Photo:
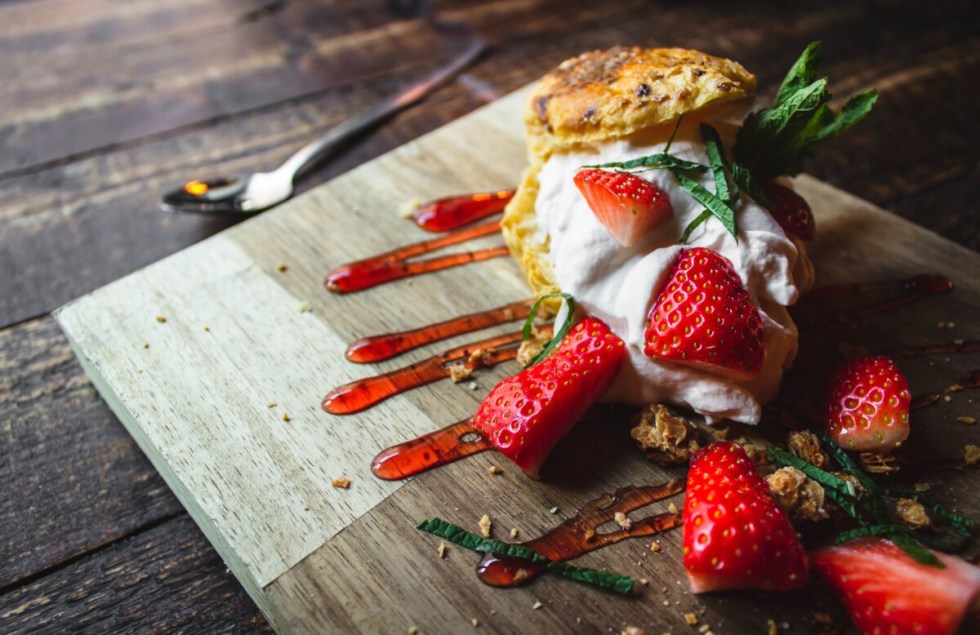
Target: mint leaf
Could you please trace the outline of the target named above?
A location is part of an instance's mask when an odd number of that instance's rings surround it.
[[[630,577],[553,561],[524,545],[507,543],[475,535],[457,526],[438,518],[423,520],[416,528],[447,540],[469,550],[479,553],[485,553],[522,559],[532,563],[543,564],[548,572],[582,583],[626,595],[632,593],[635,581]]]
[[[889,536],[892,541],[917,562],[921,564],[933,566],[942,569],[946,566],[930,551],[917,540],[906,533],[896,533]]]
[[[777,94],[774,105],[778,105],[786,101],[790,95],[811,84],[817,79],[817,71],[821,58],[821,42],[815,41],[808,45],[801,55],[788,72]]]
[[[679,240],[679,244],[687,244],[690,237],[694,230],[702,224],[708,219],[712,217],[712,213],[706,209],[689,224],[688,224]]]
[[[737,232],[734,209],[725,201],[721,199],[715,194],[709,191],[700,184],[681,172],[675,172],[674,174],[680,186],[684,189],[696,200],[721,221],[725,228],[737,239]]]
[[[540,307],[544,300],[557,297],[564,299],[568,306],[568,318],[559,330],[542,350],[529,362],[528,367],[535,365],[546,357],[558,346],[572,326],[575,309],[575,302],[572,295],[561,292],[544,295],[539,298],[532,307],[531,311],[523,326],[522,333],[523,341],[532,338],[533,324]]]
[[[663,169],[700,172],[706,169],[701,163],[684,160],[666,153],[657,153],[622,162],[612,162],[600,164],[582,166],[586,168],[607,168],[623,170]]]
[[[731,168],[717,130],[706,124],[701,124],[700,129],[715,182],[715,194],[730,205],[734,204],[738,196],[737,191],[729,186],[728,173]]]

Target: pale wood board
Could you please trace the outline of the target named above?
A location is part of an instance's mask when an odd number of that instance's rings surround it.
[[[662,482],[671,474],[651,465],[626,443],[627,415],[602,409],[560,446],[542,482],[531,482],[490,452],[402,483],[385,483],[370,475],[369,464],[377,450],[470,416],[489,387],[516,368],[512,363],[474,376],[475,386],[442,382],[397,397],[362,414],[339,418],[323,413],[319,402],[328,389],[352,379],[397,367],[474,338],[461,338],[370,368],[346,363],[342,354],[347,343],[361,336],[407,328],[514,301],[529,294],[513,262],[498,259],[346,296],[331,295],[321,286],[325,272],[338,264],[429,237],[398,216],[406,200],[513,186],[526,162],[520,116],[526,92],[518,92],[392,152],[290,202],[75,301],[58,311],[57,318],[98,389],[275,627],[288,632],[370,631],[399,633],[416,624],[425,632],[458,632],[474,625],[504,632],[615,629],[634,623],[655,632],[689,629],[680,614],[692,610],[719,632],[760,631],[770,617],[799,620],[799,595],[759,598],[746,594],[689,597],[679,558],[679,531],[664,536],[661,553],[648,552],[649,541],[630,541],[585,557],[581,562],[649,579],[649,592],[637,600],[613,597],[563,581],[543,580],[520,590],[504,591],[483,586],[473,575],[474,555],[451,548],[446,559],[436,557],[437,540],[412,529],[420,519],[437,515],[475,530],[481,514],[490,514],[501,539],[517,526],[524,540],[545,531],[596,495],[626,484]],[[975,316],[980,308],[980,257],[825,184],[803,176],[798,186],[814,207],[821,233],[812,250],[822,284],[897,278],[925,271],[944,273],[956,282],[955,292],[870,319],[853,335],[856,343],[878,346],[980,338]],[[922,426],[943,431],[927,443],[938,454],[958,453],[966,442],[978,443],[977,429],[954,422],[957,416],[978,414],[971,397],[958,398],[921,414]],[[975,355],[903,362],[917,393],[942,389],[976,365]],[[944,477],[941,489],[962,508],[978,507],[975,472]],[[350,477],[350,490],[332,488],[331,478]],[[493,477],[486,472],[491,463],[504,466],[504,475]]]

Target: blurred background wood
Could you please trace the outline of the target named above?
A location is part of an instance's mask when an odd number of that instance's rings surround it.
[[[980,78],[980,9],[972,1],[757,2],[577,2],[565,0],[497,0],[482,2],[403,0],[166,0],[140,4],[105,0],[27,0],[0,2],[0,468],[0,630],[7,632],[64,628],[262,632],[268,625],[84,376],[49,312],[64,303],[225,228],[233,221],[162,214],[157,208],[158,195],[191,175],[245,172],[274,166],[308,140],[430,70],[450,56],[466,33],[479,33],[496,42],[492,52],[449,86],[345,148],[299,183],[301,192],[458,117],[537,78],[565,58],[588,49],[628,43],[693,47],[739,60],[758,75],[763,98],[771,97],[784,71],[809,40],[824,40],[824,70],[840,98],[875,86],[882,95],[873,117],[819,152],[807,172],[977,251],[980,247],[980,225],[977,221]]]

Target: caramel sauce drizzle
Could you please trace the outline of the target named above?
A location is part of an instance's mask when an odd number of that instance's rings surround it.
[[[451,230],[501,212],[514,196],[516,189],[504,189],[496,192],[465,194],[436,199],[423,205],[413,212],[411,216],[418,226],[432,232],[442,232]]]
[[[493,449],[492,444],[475,429],[472,417],[409,441],[388,448],[379,453],[372,462],[371,470],[379,478],[386,480],[400,480],[480,452]]]
[[[897,295],[843,313],[838,316],[838,321],[846,321],[885,311],[906,305],[929,295],[936,295],[948,292],[954,287],[950,278],[936,274],[922,274],[905,279],[870,283],[850,284],[818,288],[813,291],[812,296],[819,299],[826,299],[892,291],[898,291]]]
[[[373,257],[341,265],[327,274],[325,284],[328,290],[335,293],[348,293],[367,289],[396,280],[508,255],[509,251],[505,246],[489,248],[415,261],[408,260],[451,245],[500,232],[500,225],[498,221],[452,232],[438,238],[411,244]]]
[[[348,383],[333,390],[324,397],[322,404],[324,409],[331,414],[342,415],[360,412],[397,394],[452,376],[452,365],[457,362],[467,371],[494,366],[500,362],[516,358],[519,345],[522,340],[522,334],[518,332],[503,335],[464,345],[396,370]]]
[[[386,360],[419,347],[460,335],[513,321],[527,319],[534,300],[527,300],[498,307],[485,311],[469,314],[434,324],[406,331],[372,336],[355,341],[346,348],[345,355],[348,360],[355,363],[370,363]]]
[[[680,525],[683,521],[681,513],[665,512],[630,521],[626,527],[619,526],[613,531],[600,533],[599,528],[614,521],[617,513],[627,514],[657,501],[671,497],[683,491],[686,484],[684,480],[673,480],[663,484],[651,486],[629,486],[621,488],[612,494],[605,494],[583,506],[576,516],[566,521],[539,537],[522,544],[553,561],[566,561],[628,538],[654,535]],[[494,586],[516,586],[531,580],[545,571],[545,567],[519,558],[486,554],[477,566],[477,575],[485,583]]]

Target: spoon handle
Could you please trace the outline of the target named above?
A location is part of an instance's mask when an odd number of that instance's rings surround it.
[[[377,103],[333,128],[327,134],[303,147],[284,162],[275,172],[286,173],[292,180],[306,167],[323,154],[351,136],[413,104],[441,85],[475,60],[487,47],[486,42],[478,39],[468,45],[466,49],[447,64],[420,82],[408,87],[396,95]]]

